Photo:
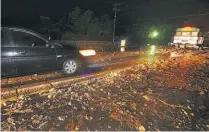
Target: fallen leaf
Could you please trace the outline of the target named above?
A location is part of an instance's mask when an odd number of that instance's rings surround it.
[[[183,109],[182,108],[183,113],[188,117],[188,113]]]
[[[126,105],[126,102],[117,102],[118,105]]]
[[[66,130],[70,131],[74,130],[75,126],[73,122],[74,121],[70,121],[65,127]]]
[[[139,126],[135,128],[139,131],[145,131],[145,130],[144,126],[140,125]]]
[[[7,102],[8,101],[17,101],[17,97],[10,97],[12,98],[5,99],[1,99],[0,102],[1,105]]]
[[[151,100],[147,95],[144,95],[143,98],[148,101],[152,101]]]
[[[156,129],[157,132],[162,132],[158,129]]]
[[[7,118],[8,123],[12,123],[10,124],[14,123],[14,119],[13,119],[9,117],[10,118]]]
[[[189,106],[186,107],[190,110],[191,110],[191,107]]]
[[[21,127],[20,127],[16,130],[21,131],[26,131],[26,129]]]
[[[49,94],[48,97],[49,99],[53,97],[52,94]]]
[[[109,116],[109,118],[114,119],[118,120],[116,119],[118,119],[117,113],[111,113]]]
[[[147,90],[148,94],[152,94],[152,89],[148,88],[148,92]]]
[[[14,113],[30,113],[34,111],[30,109],[26,109],[24,110],[15,110]]]
[[[10,112],[12,110],[9,108],[3,109],[5,112]]]
[[[12,113],[30,113],[34,111],[30,109],[21,110],[17,109],[16,110],[10,111],[7,112],[2,115],[10,115]],[[7,108],[6,110],[8,110]]]
[[[40,108],[40,104],[38,103],[35,104],[36,108]]]
[[[189,114],[192,116],[194,116],[194,114],[192,113]]]
[[[203,90],[200,90],[199,93],[199,95],[204,95],[205,94]]]
[[[58,119],[58,120],[63,121],[64,121],[64,118],[59,116]]]
[[[132,109],[136,110],[136,103],[132,103],[130,104]]]
[[[80,129],[76,126],[75,129],[77,131]]]
[[[72,105],[71,101],[67,104],[70,106]]]
[[[50,110],[54,110],[55,109],[54,105],[50,106],[48,109]]]
[[[40,122],[40,121],[36,119],[31,122],[34,124],[39,124]]]
[[[86,115],[85,118],[86,120],[90,120],[90,121],[94,118],[92,116],[88,115]]]
[[[48,93],[39,93],[41,97],[48,96],[50,94]]]
[[[44,126],[49,122],[47,121],[42,123],[41,123],[38,128],[40,129],[44,128],[42,127]]]
[[[8,80],[8,83],[12,83],[13,81],[12,80]]]
[[[51,92],[55,91],[55,88],[52,88],[48,91]]]

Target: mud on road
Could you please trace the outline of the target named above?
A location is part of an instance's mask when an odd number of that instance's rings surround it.
[[[127,67],[118,71],[111,72],[102,78],[96,78],[75,83],[60,89],[53,88],[48,91],[46,91],[31,95],[19,96],[17,100],[5,102],[1,107],[2,113],[1,130],[57,130],[61,131],[68,130],[81,130],[85,131],[92,130],[113,130],[138,130],[142,131],[173,130],[209,130],[209,97],[208,93],[209,87],[209,53],[203,53],[194,55],[191,53],[187,53],[177,58],[164,59],[156,58],[147,58],[147,61],[141,62],[140,60],[138,64]]]

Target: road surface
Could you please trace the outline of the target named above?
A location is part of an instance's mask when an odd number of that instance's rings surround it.
[[[203,52],[192,51],[170,59],[168,56],[148,57],[133,57],[117,64],[107,66],[105,69],[91,73],[93,76],[89,77],[73,82],[68,80],[73,78],[61,79],[56,79],[60,82],[58,86],[52,80],[50,87],[38,92],[31,94],[20,95],[16,98],[10,98],[10,101],[3,102],[1,106],[2,113],[1,130],[19,130],[21,131],[26,130],[47,131],[51,130],[68,131],[73,130],[92,131],[96,130],[101,131],[105,130],[112,131],[135,130],[145,131],[170,130],[209,130],[209,115],[208,117],[209,101],[208,89],[209,83],[209,65],[208,52]]]

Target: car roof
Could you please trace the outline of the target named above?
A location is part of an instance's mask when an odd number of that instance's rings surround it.
[[[45,39],[46,39],[43,35],[32,30],[24,28],[12,27],[2,27],[0,28],[6,29],[10,29],[18,31],[29,32],[27,33],[36,34],[37,36],[37,34],[41,37]]]
[[[1,28],[7,29],[11,29],[21,31],[25,31],[34,32],[34,31],[29,29],[16,27],[3,27]]]

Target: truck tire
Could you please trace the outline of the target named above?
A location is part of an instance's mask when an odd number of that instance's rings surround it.
[[[199,48],[199,50],[203,50],[203,46],[201,46],[203,45],[199,46],[198,50]]]

